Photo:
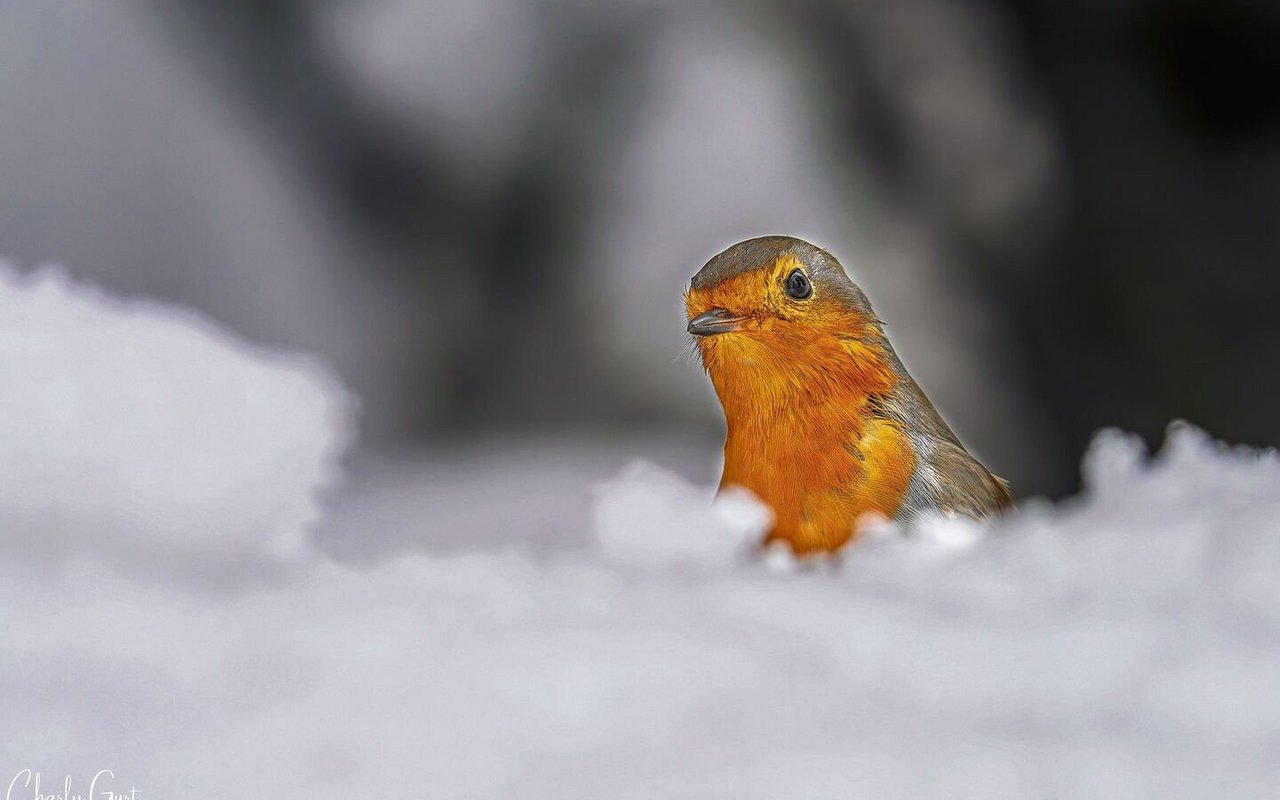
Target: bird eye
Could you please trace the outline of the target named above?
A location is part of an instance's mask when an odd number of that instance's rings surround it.
[[[791,298],[798,300],[803,300],[809,298],[812,294],[812,287],[810,281],[801,269],[795,269],[789,275],[786,280],[785,286],[786,292]]]

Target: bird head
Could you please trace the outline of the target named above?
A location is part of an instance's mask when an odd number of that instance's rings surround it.
[[[804,395],[820,395],[836,389],[867,394],[886,390],[892,383],[893,360],[879,321],[862,291],[851,281],[835,256],[811,244],[791,237],[773,236],[741,241],[714,257],[694,276],[685,297],[689,333],[694,335],[698,353],[727,411],[732,402],[778,405]]]

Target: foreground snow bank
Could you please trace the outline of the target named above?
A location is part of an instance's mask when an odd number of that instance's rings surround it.
[[[72,399],[53,413],[6,386],[2,401],[34,422],[25,429],[8,421],[0,447],[0,547],[15,554],[51,537],[66,551],[110,554],[51,569],[38,559],[0,561],[0,690],[4,707],[0,783],[29,768],[44,775],[43,792],[58,791],[69,773],[74,794],[100,769],[112,769],[111,791],[209,799],[229,796],[489,798],[946,798],[1271,797],[1280,779],[1280,586],[1280,466],[1275,455],[1222,447],[1192,428],[1176,428],[1154,461],[1123,434],[1103,434],[1085,461],[1086,492],[1065,506],[1034,505],[988,529],[935,519],[915,531],[879,530],[837,560],[816,565],[743,555],[765,519],[745,498],[711,507],[710,494],[654,467],[632,467],[598,489],[587,521],[567,497],[559,524],[545,513],[557,504],[540,497],[536,524],[595,529],[590,545],[511,549],[495,534],[474,550],[386,551],[362,568],[326,561],[324,549],[282,580],[213,594],[181,570],[159,585],[117,564],[255,551],[311,510],[311,492],[343,428],[325,423],[343,403],[313,371],[284,368],[166,312],[127,312],[54,283],[7,287],[1,317],[24,314],[29,323],[0,329],[13,381],[58,399],[48,367],[56,364]],[[440,517],[415,493],[400,485],[342,518],[351,549],[390,519],[422,539]],[[492,488],[506,505],[556,481],[510,476]],[[436,496],[451,524],[465,524],[453,495]],[[132,465],[115,475],[113,456],[128,446]],[[563,458],[544,458],[542,472],[563,468]],[[12,355],[29,345],[49,358]],[[14,798],[35,796],[20,780]]]
[[[1186,429],[1148,466],[1128,439],[1106,436],[1089,456],[1087,494],[1064,509],[1033,508],[974,542],[937,522],[928,535],[885,532],[853,549],[842,564],[779,571],[730,553],[717,570],[707,552],[656,560],[647,546],[621,546],[627,532],[608,506],[625,507],[637,542],[684,510],[701,536],[707,523],[705,499],[658,488],[647,510],[625,499],[656,482],[650,470],[603,489],[606,523],[599,549],[533,557],[514,551],[447,557],[402,557],[364,571],[326,563],[283,588],[251,589],[218,601],[177,587],[155,588],[86,563],[54,579],[22,571],[1,584],[0,685],[6,686],[6,740],[1,767],[80,776],[104,767],[156,796],[218,797],[286,785],[295,797],[371,796],[583,798],[980,797],[1268,797],[1280,776],[1274,756],[1280,729],[1280,609],[1277,511],[1280,468],[1273,457],[1223,449]]]
[[[304,526],[316,516],[315,491],[333,479],[336,460],[348,441],[351,401],[327,369],[301,358],[267,353],[246,344],[193,313],[144,302],[124,302],[72,282],[64,273],[48,269],[23,278],[0,263],[0,531],[0,544],[13,555],[52,558],[85,555],[103,556],[130,570],[244,569],[248,563],[302,555]]]

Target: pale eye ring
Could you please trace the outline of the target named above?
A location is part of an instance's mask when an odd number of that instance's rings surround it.
[[[796,300],[805,300],[812,296],[812,286],[810,281],[803,271],[797,268],[792,271],[788,276],[785,283],[785,290],[788,296]]]

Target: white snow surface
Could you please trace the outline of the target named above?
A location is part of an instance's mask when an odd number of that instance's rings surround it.
[[[319,489],[349,437],[346,394],[317,366],[247,348],[186,313],[121,303],[50,276],[0,284],[0,597],[0,786],[29,769],[42,773],[42,792],[84,792],[97,770],[113,771],[97,788],[149,797],[680,798],[1272,798],[1280,777],[1280,460],[1273,454],[1223,446],[1190,426],[1176,426],[1154,459],[1123,433],[1101,434],[1085,461],[1083,495],[1061,506],[1033,503],[990,527],[935,519],[910,532],[881,527],[835,560],[799,564],[777,551],[760,558],[749,548],[768,516],[743,495],[712,505],[710,493],[655,465],[632,465],[596,487],[574,477],[574,447],[544,441],[542,456],[468,461],[465,473],[490,496],[407,487],[436,468],[402,471],[393,491],[366,484],[330,515],[343,529],[303,538]],[[267,581],[191,572],[202,559],[274,564],[282,541],[294,560]],[[508,530],[477,527],[467,546],[456,531],[502,519]],[[12,798],[35,796],[19,776]]]
[[[306,555],[304,527],[317,516],[316,490],[337,477],[337,458],[346,446],[353,404],[327,368],[302,357],[268,353],[244,343],[193,313],[147,302],[112,299],[50,267],[23,277],[0,263],[0,529],[0,555],[52,559],[79,556],[101,557],[130,572],[257,574],[273,565]]]
[[[731,565],[736,557],[761,540],[771,524],[773,513],[749,492],[739,487],[730,487],[717,496],[712,487],[695,487],[673,474],[641,460],[631,464],[611,482],[601,487],[594,509],[594,532],[605,559],[618,564],[634,564],[652,568],[723,568]]]

